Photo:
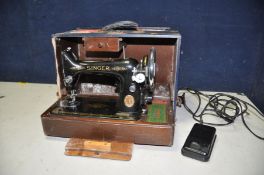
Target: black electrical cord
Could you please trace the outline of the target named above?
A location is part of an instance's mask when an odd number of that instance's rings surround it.
[[[247,130],[259,139],[264,140],[264,137],[262,137],[253,132],[246,122],[244,116],[246,114],[249,107],[253,109],[264,118],[264,116],[262,112],[254,106],[251,104],[234,96],[228,94],[222,93],[218,93],[211,95],[205,94],[197,90],[187,88],[183,90],[186,90],[190,93],[194,95],[198,98],[198,105],[195,111],[193,111],[187,106],[185,97],[185,93],[183,93],[183,98],[185,99],[183,105],[187,111],[191,114],[194,120],[200,123],[209,125],[220,126],[228,125],[234,122],[237,117],[241,116],[242,121]],[[222,123],[218,123],[204,122],[204,117],[206,116],[215,116],[220,118],[224,121]],[[208,101],[204,108],[201,107],[202,99],[202,97],[207,99]],[[202,109],[201,111],[198,115],[199,110]]]

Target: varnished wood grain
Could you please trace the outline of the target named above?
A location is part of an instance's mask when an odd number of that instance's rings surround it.
[[[121,48],[120,41],[122,40],[119,38],[84,38],[84,45],[86,49],[86,51],[95,51],[112,52],[119,52]]]
[[[68,142],[65,147],[65,155],[74,156],[94,157],[99,158],[107,159],[122,160],[130,160],[132,156],[132,153],[133,143],[112,141],[103,141],[93,140],[74,138],[70,138]]]

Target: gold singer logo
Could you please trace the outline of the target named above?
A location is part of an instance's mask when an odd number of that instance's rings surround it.
[[[123,71],[128,69],[125,67],[116,66],[112,67],[108,66],[86,66],[87,71],[88,70],[95,71]]]
[[[87,66],[86,69],[89,70],[103,71],[109,71],[110,69],[110,67],[108,66]]]

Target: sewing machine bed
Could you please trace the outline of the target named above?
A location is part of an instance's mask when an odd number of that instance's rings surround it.
[[[93,117],[94,118],[107,118],[125,120],[134,120],[134,117],[132,116],[127,115],[123,114],[123,115],[118,113],[119,106],[118,105],[117,101],[117,97],[108,97],[104,98],[100,97],[88,97],[90,98],[84,97],[77,97],[76,99],[80,104],[75,108],[70,108],[72,107],[67,108],[61,107],[60,104],[63,101],[58,101],[54,106],[51,112],[52,114],[59,115],[73,115],[77,117],[89,118]]]
[[[112,115],[114,116],[115,109],[110,109],[111,107],[104,109],[96,110],[97,116],[92,112],[95,112],[93,108],[83,111],[85,113],[79,113],[73,114],[72,111],[59,111],[58,104],[61,100],[58,100],[46,111],[41,115],[43,126],[44,131],[46,135],[70,138],[84,138],[97,140],[116,141],[129,142],[139,144],[161,145],[170,146],[173,144],[174,127],[174,118],[172,114],[172,107],[170,103],[158,102],[154,104],[154,109],[157,110],[152,113],[157,114],[162,114],[162,112],[158,106],[165,106],[165,120],[160,120],[160,115],[157,115],[155,119],[153,116],[141,116],[139,120],[124,120],[117,117],[113,119],[109,119],[109,116],[106,116],[106,118],[102,117],[104,112],[107,113],[112,110]],[[110,105],[115,104],[114,100],[107,99],[101,104]],[[89,106],[96,105],[100,105],[94,103]]]

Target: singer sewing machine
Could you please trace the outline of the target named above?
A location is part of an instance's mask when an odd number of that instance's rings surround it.
[[[133,58],[124,58],[111,61],[77,61],[79,60],[69,47],[61,52],[63,79],[64,84],[69,95],[64,99],[60,100],[57,107],[51,112],[57,114],[67,114],[71,113],[75,115],[89,117],[96,117],[116,119],[138,120],[141,115],[147,114],[147,104],[152,102],[152,98],[154,87],[155,69],[156,55],[155,48],[151,48],[149,56],[145,56],[140,62]],[[115,77],[116,81],[116,88],[119,94],[119,98],[117,98],[115,102],[109,103],[109,100],[104,100],[104,98],[99,98],[88,100],[87,97],[77,97],[77,92],[80,76],[89,74],[100,78],[100,76]]]
[[[164,145],[172,145],[174,132],[176,103],[178,80],[178,72],[181,36],[178,32],[165,27],[139,27],[130,23],[122,24],[118,23],[99,29],[79,29],[52,35],[52,43],[54,48],[58,89],[57,93],[58,97],[57,101],[46,110],[41,116],[44,133],[49,136],[92,139],[95,140],[106,140],[127,142],[139,144]]]

